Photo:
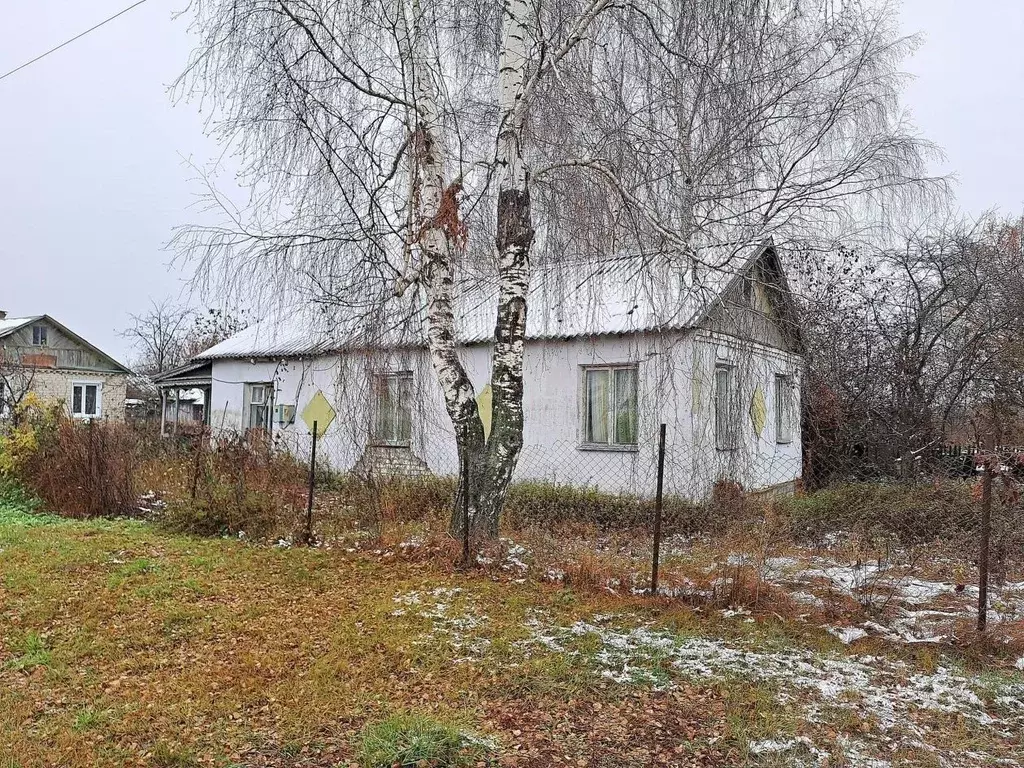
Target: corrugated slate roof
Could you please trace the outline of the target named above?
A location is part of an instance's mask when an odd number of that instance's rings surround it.
[[[678,266],[657,270],[633,257],[581,264],[556,264],[532,270],[527,327],[528,340],[556,339],[690,328],[697,324],[734,278],[746,270],[769,245],[751,246],[740,264],[724,269],[703,270],[696,283]],[[423,295],[414,294],[389,300],[385,308],[365,313],[313,305],[284,308],[198,355],[196,359],[309,357],[354,348],[393,348],[425,345]],[[457,292],[455,304],[457,341],[461,344],[487,343],[493,339],[497,308],[497,283],[493,280],[465,282]]]

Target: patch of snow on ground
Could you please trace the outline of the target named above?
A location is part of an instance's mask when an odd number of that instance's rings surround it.
[[[421,645],[444,641],[455,651],[464,655],[452,659],[455,664],[481,659],[491,641],[485,637],[475,636],[488,620],[487,615],[479,611],[471,601],[463,597],[464,591],[460,588],[438,587],[425,593],[416,590],[394,597],[394,602],[400,606],[391,612],[391,616],[398,617],[409,615],[428,619],[431,625],[429,631],[414,642]],[[455,602],[463,603],[456,607]]]
[[[795,580],[803,582],[810,582],[816,579],[824,579],[830,581],[835,588],[844,593],[856,597],[858,592],[876,581],[885,568],[869,563],[847,566],[840,565],[834,562],[820,558],[813,558],[818,567],[800,570],[792,575]]]
[[[979,590],[975,585],[915,578],[883,564],[862,562],[849,565],[819,555],[805,562],[809,567],[800,568],[801,561],[791,557],[768,558],[764,562],[762,578],[785,590],[795,602],[822,608],[836,592],[875,609],[875,619],[860,626],[893,641],[904,643],[939,642],[948,640],[955,622],[974,618]],[[1024,620],[1024,583],[1010,582],[990,590],[989,617],[993,624]]]
[[[836,627],[830,626],[825,628],[829,633],[837,637],[842,643],[849,644],[865,637],[869,635],[865,629],[857,627]]]
[[[809,650],[764,651],[730,645],[720,640],[679,636],[649,627],[614,628],[580,620],[563,628],[534,613],[526,623],[532,634],[528,643],[584,660],[602,677],[615,682],[669,687],[672,681],[665,674],[666,666],[682,676],[720,681],[738,678],[765,683],[776,691],[779,703],[803,708],[807,721],[820,721],[822,705],[849,710],[877,724],[873,738],[881,749],[904,747],[929,749],[926,732],[915,724],[915,712],[957,715],[1005,739],[1024,729],[1024,682],[986,683],[943,667],[927,674],[904,663],[876,657],[850,657],[817,653]],[[999,700],[1003,715],[991,714],[977,691],[984,690]],[[585,653],[573,647],[575,638],[585,637],[598,639],[600,648]],[[884,765],[868,755],[859,754],[848,756],[852,765]],[[976,764],[949,753],[946,766],[964,766]]]
[[[790,592],[789,597],[796,602],[820,608],[825,607],[825,602],[820,598],[808,592],[797,591],[795,592]]]
[[[521,574],[526,573],[529,567],[525,559],[529,558],[532,554],[528,548],[523,545],[507,539],[503,539],[502,542],[506,546],[504,560],[501,566],[503,570],[510,571],[515,571]]]

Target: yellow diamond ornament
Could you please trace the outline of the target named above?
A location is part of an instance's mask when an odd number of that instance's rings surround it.
[[[301,415],[303,420],[307,425],[312,434],[314,427],[316,423],[316,435],[322,436],[336,417],[336,412],[319,389],[304,409]]]
[[[767,410],[764,393],[759,385],[753,393],[750,409],[750,416],[755,433],[760,437],[762,435],[766,422]]]
[[[489,438],[492,416],[492,404],[493,400],[491,387],[488,383],[482,390],[477,398],[478,414],[483,426],[485,440]]]

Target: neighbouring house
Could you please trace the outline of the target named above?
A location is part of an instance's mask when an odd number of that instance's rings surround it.
[[[210,392],[212,384],[212,365],[205,361],[193,361],[151,377],[160,394],[161,435],[176,434],[180,431],[190,432],[198,426],[208,423],[208,409]]]
[[[160,394],[158,389],[151,379],[145,375],[135,372],[129,377],[126,387],[126,420],[139,424],[154,420],[159,417]]]
[[[801,475],[800,393],[802,345],[793,301],[775,247],[769,243],[739,251],[729,265],[715,270],[696,260],[686,268],[638,268],[634,258],[535,267],[531,284],[524,363],[524,444],[515,479],[588,486],[611,492],[648,493],[654,488],[659,424],[667,424],[665,481],[668,491],[691,498],[705,497],[718,480],[735,481],[748,490],[792,489]],[[317,392],[321,391],[338,415],[318,445],[318,455],[338,470],[399,474],[457,472],[455,438],[423,339],[421,309],[411,323],[398,306],[370,317],[303,307],[269,317],[200,354],[178,379],[161,385],[210,387],[208,419],[214,430],[262,429],[304,457],[309,449],[309,429],[299,416]],[[477,281],[461,292],[456,309],[459,354],[475,386],[486,425],[489,416],[491,348],[497,301],[495,288]]]
[[[44,401],[64,403],[71,417],[83,419],[99,418],[124,421],[127,382],[132,374],[129,369],[48,315],[13,318],[0,311],[0,412],[8,412],[30,391]]]

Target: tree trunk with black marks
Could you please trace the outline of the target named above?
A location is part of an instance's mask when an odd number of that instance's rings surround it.
[[[491,430],[480,455],[474,433],[466,431],[461,439],[460,452],[469,450],[469,488],[472,516],[471,533],[486,538],[497,538],[500,514],[523,443],[523,365],[530,270],[530,251],[534,236],[530,203],[529,174],[522,152],[525,117],[523,100],[527,61],[527,35],[531,6],[524,0],[506,0],[504,11],[502,47],[499,63],[499,100],[501,111],[497,147],[497,160],[500,176],[497,210],[496,245],[499,278],[497,312],[492,360],[492,407]],[[452,519],[452,529],[462,532],[462,517],[458,504]]]

